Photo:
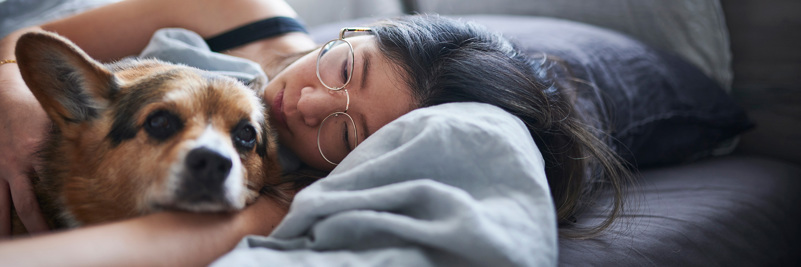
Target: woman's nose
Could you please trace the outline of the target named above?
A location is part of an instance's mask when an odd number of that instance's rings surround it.
[[[301,89],[301,94],[297,106],[297,108],[303,118],[305,124],[313,127],[318,125],[328,115],[335,112],[345,112],[346,100],[343,92],[330,90],[321,86],[319,87],[305,87]]]

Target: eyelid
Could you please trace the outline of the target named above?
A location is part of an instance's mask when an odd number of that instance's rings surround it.
[[[345,146],[349,152],[353,150],[349,141],[349,134],[350,136],[349,130],[348,123],[343,121],[343,135],[342,133],[343,139],[343,143],[344,141]]]
[[[342,74],[343,84],[348,81],[348,62],[347,64],[348,60],[347,58],[342,64]],[[350,75],[352,76],[352,72]]]

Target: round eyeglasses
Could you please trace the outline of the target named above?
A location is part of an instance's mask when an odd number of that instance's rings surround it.
[[[318,129],[317,140],[318,149],[324,160],[331,164],[336,165],[343,160],[348,153],[359,144],[357,129],[353,118],[347,113],[350,103],[349,93],[345,87],[350,83],[353,75],[355,56],[352,44],[344,38],[345,34],[351,32],[369,32],[370,28],[343,28],[340,32],[338,39],[331,40],[321,47],[317,60],[316,73],[319,80],[323,86],[334,92],[342,92],[347,96],[344,110],[331,113],[322,120]]]

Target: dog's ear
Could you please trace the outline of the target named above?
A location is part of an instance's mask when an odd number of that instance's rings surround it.
[[[42,31],[28,33],[21,36],[16,45],[16,55],[21,74],[25,82],[52,120],[61,127],[89,120],[98,116],[101,110],[108,106],[109,100],[117,90],[117,82],[115,76],[101,64],[91,58],[73,43],[57,34]]]
[[[255,78],[249,82],[248,82],[244,84],[259,95],[263,95],[264,91],[266,88],[267,81],[263,78],[261,77],[257,77]]]

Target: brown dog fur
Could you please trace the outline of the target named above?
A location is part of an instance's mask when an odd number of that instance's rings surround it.
[[[206,212],[238,210],[255,200],[263,186],[277,183],[280,175],[277,153],[276,138],[267,124],[263,105],[253,90],[234,79],[189,67],[152,60],[128,60],[106,65],[98,63],[68,40],[53,33],[36,32],[24,35],[18,41],[16,51],[22,77],[53,122],[52,130],[39,154],[42,166],[39,176],[32,179],[39,202],[52,228],[74,227],[128,218],[166,209],[177,209]],[[240,193],[233,198],[227,197],[229,185],[224,183],[226,193],[219,195],[182,197],[191,193],[181,187],[193,187],[196,179],[187,174],[188,154],[206,141],[221,151],[232,151],[229,178],[238,170],[242,173]],[[12,225],[12,232],[19,233],[24,231],[18,222]],[[215,197],[224,198],[198,204],[195,200],[204,200]],[[247,139],[255,129],[255,145]],[[238,187],[233,181],[229,188]]]

